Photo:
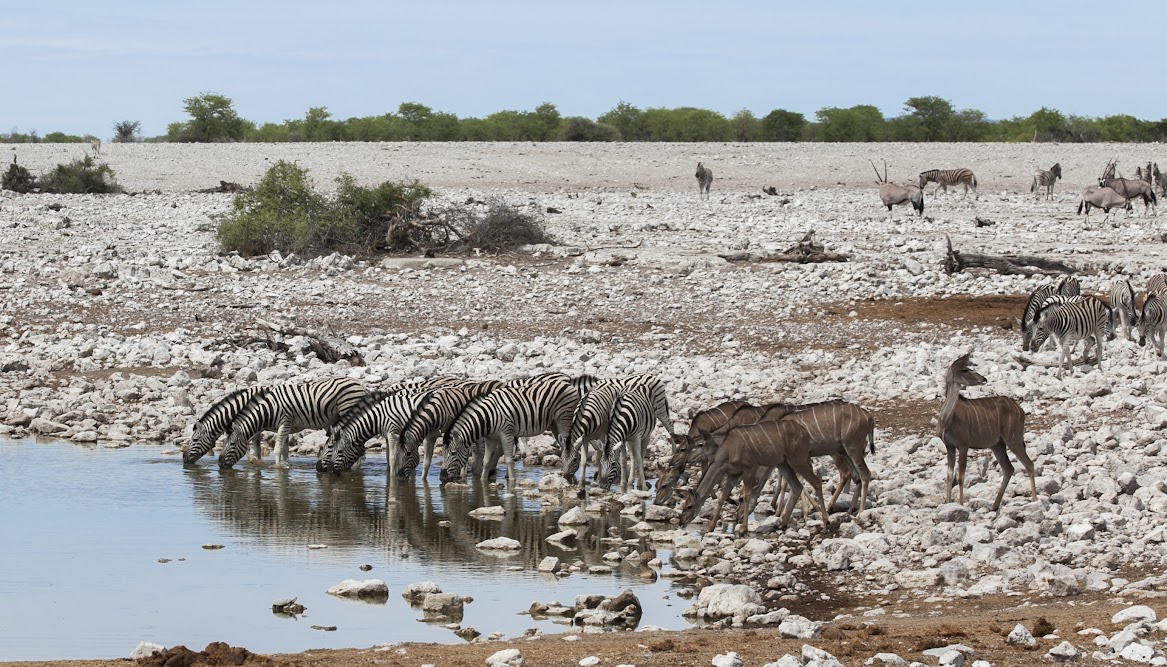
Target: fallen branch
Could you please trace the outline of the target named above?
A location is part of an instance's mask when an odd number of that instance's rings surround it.
[[[842,262],[850,261],[848,255],[826,251],[825,246],[815,240],[815,230],[810,230],[797,243],[778,255],[768,257],[767,261],[776,262],[809,263]]]
[[[333,363],[340,360],[345,360],[354,365],[364,365],[364,360],[356,349],[346,341],[330,332],[326,333],[309,330],[291,325],[279,324],[257,318],[257,322],[263,331],[278,334],[282,336],[302,336],[308,339],[309,346],[319,359],[327,363]]]
[[[1047,275],[1076,273],[1078,269],[1062,262],[1041,257],[1020,255],[990,255],[967,253],[952,249],[951,239],[947,237],[948,251],[944,263],[944,270],[950,275],[971,268],[981,268],[993,270],[1006,275],[1029,275],[1040,274]]]
[[[585,252],[592,252],[600,250],[617,249],[633,249],[641,247],[643,240],[642,238],[641,240],[632,245],[610,246],[606,246],[590,247],[585,250]]]

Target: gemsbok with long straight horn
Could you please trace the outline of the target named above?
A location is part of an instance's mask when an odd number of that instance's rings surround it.
[[[1153,210],[1157,216],[1157,197],[1155,193],[1153,184],[1141,178],[1137,179],[1129,179],[1121,177],[1115,177],[1116,161],[1110,161],[1104,170],[1103,175],[1099,180],[1099,186],[1103,188],[1110,188],[1119,195],[1126,198],[1129,211],[1130,200],[1141,198],[1144,204],[1144,214]]]
[[[991,510],[997,511],[1014,470],[1008,456],[1010,450],[1028,472],[1033,500],[1037,499],[1034,465],[1025,449],[1024,434],[1025,412],[1014,399],[1004,396],[993,396],[970,399],[960,396],[960,390],[965,387],[984,385],[987,379],[975,371],[970,359],[971,352],[958,357],[947,370],[945,378],[945,397],[941,406],[936,435],[944,444],[947,454],[947,472],[945,502],[951,502],[952,486],[958,486],[958,502],[964,504],[964,481],[968,449],[990,449],[1002,469],[1003,479]]]
[[[1077,214],[1084,214],[1087,221],[1091,208],[1101,208],[1106,214],[1104,221],[1109,220],[1111,209],[1122,208],[1129,212],[1133,210],[1129,197],[1123,195],[1110,187],[1100,186],[1088,186],[1082,195],[1077,210]]]
[[[902,186],[888,182],[886,161],[884,161],[884,173],[882,177],[873,162],[869,160],[877,176],[877,182],[879,186],[879,194],[883,205],[887,207],[890,219],[893,206],[906,204],[910,203],[913,209],[917,212],[918,216],[922,216],[924,209],[923,193],[921,188],[911,184]]]
[[[818,504],[824,523],[829,523],[821,483],[810,461],[810,436],[801,424],[789,419],[737,427],[730,431],[705,469],[695,491],[686,497],[680,520],[681,527],[688,525],[695,517],[716,486],[720,483],[722,491],[710,525],[714,526],[725,502],[739,481],[744,481],[743,497],[740,506],[739,533],[743,535],[748,531],[748,514],[757,481],[757,471],[762,468],[777,468],[793,492],[780,517],[781,526],[786,526],[803,486],[800,477],[815,489]]]

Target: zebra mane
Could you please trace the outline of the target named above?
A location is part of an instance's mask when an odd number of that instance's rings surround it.
[[[363,396],[360,401],[337,419],[330,429],[338,431],[357,421],[361,417],[376,405],[388,397],[393,395],[396,392],[376,391],[372,391]]]
[[[418,421],[421,414],[428,406],[431,402],[435,391],[427,391],[419,395],[422,397],[419,402],[410,413],[409,417],[400,432],[404,433],[412,428],[414,424]]]
[[[227,408],[230,403],[242,395],[252,391],[257,395],[268,391],[267,387],[263,386],[251,386],[231,391],[209,407],[199,420],[200,421],[206,420],[221,411]]]
[[[468,401],[461,411],[455,416],[450,425],[443,434],[443,443],[450,442],[450,436],[455,426],[459,424],[465,416],[478,408],[478,406],[482,405],[493,392],[489,392],[475,397]],[[443,444],[443,448],[448,445]]]

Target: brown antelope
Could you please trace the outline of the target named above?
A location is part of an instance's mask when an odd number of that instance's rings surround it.
[[[90,149],[94,157],[100,156],[101,148],[102,143],[100,139],[94,139],[90,141]]]
[[[947,452],[947,473],[945,503],[951,502],[952,486],[959,486],[958,502],[964,504],[964,479],[969,449],[990,449],[1002,469],[1003,479],[991,510],[998,510],[1014,469],[1008,458],[1008,451],[1012,452],[1028,473],[1033,500],[1037,499],[1034,466],[1025,449],[1024,435],[1025,412],[1014,399],[1000,395],[967,400],[959,394],[961,388],[986,384],[986,379],[974,370],[970,360],[971,352],[958,357],[950,366],[945,376],[945,398],[940,410],[937,437],[943,442]]]
[[[775,403],[760,407],[746,405],[733,412],[723,425],[712,432],[701,432],[706,445],[688,449],[693,452],[688,459],[688,463],[701,463],[709,460],[731,430],[742,425],[788,419],[800,422],[807,431],[811,440],[811,457],[830,456],[839,472],[839,482],[827,507],[832,508],[854,472],[858,478],[851,507],[863,512],[871,473],[864,462],[868,445],[874,453],[874,419],[864,408],[851,403],[835,400],[802,405]],[[757,484],[763,484],[772,471],[759,469]],[[773,507],[777,509],[780,496],[776,493],[773,499]]]
[[[1130,179],[1115,176],[1117,161],[1112,160],[1108,162],[1098,183],[1100,187],[1113,189],[1119,196],[1126,198],[1127,211],[1131,210],[1129,201],[1137,197],[1141,198],[1144,203],[1144,214],[1154,209],[1157,215],[1157,197],[1154,191],[1154,186],[1150,181],[1142,178]],[[1095,202],[1095,206],[1102,207]],[[1150,163],[1147,167],[1150,171]],[[1089,205],[1086,209],[1088,214]]]
[[[914,185],[901,186],[887,182],[886,162],[884,162],[885,170],[882,178],[872,161],[873,170],[875,169],[879,186],[879,194],[883,205],[887,207],[890,219],[893,206],[910,203],[920,217],[923,213],[924,209],[923,192],[921,188]]]
[[[759,468],[777,468],[791,487],[793,493],[780,518],[781,525],[786,526],[802,488],[800,478],[806,481],[814,488],[824,523],[829,522],[820,481],[815,473],[810,458],[810,437],[803,426],[795,421],[783,420],[738,427],[729,432],[705,469],[695,491],[687,495],[680,519],[682,527],[690,524],[716,485],[720,484],[722,491],[710,525],[712,529],[729,494],[739,481],[744,481],[743,496],[740,509],[739,533],[743,535],[749,530],[747,522]]]
[[[678,485],[688,479],[690,465],[697,463],[700,457],[703,444],[701,433],[712,433],[725,425],[738,409],[749,406],[748,402],[740,400],[730,400],[722,403],[714,407],[697,413],[692,417],[688,434],[678,438],[678,445],[667,467],[658,480],[654,502],[658,505],[664,505],[672,501],[674,491]]]
[[[1077,210],[1078,215],[1084,213],[1087,220],[1091,208],[1101,208],[1106,214],[1104,221],[1108,219],[1112,208],[1123,208],[1129,212],[1133,210],[1130,198],[1109,187],[1101,186],[1088,186],[1082,195]]]

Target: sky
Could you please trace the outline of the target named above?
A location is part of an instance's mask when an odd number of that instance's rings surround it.
[[[938,3],[641,0],[572,2],[439,0],[420,2],[285,1],[107,2],[43,0],[23,3],[0,2],[0,131],[61,132],[109,138],[117,121],[139,120],[144,137],[164,134],[169,123],[187,120],[182,100],[209,91],[229,97],[240,116],[261,124],[302,117],[310,107],[324,106],[337,119],[384,114],[412,101],[465,118],[506,110],[530,111],[543,102],[553,103],[562,115],[595,118],[624,101],[640,108],[693,106],[731,115],[744,108],[760,117],[779,107],[812,116],[820,108],[873,104],[889,116],[899,115],[907,98],[935,94],[960,109],[977,108],[993,119],[1027,115],[1045,105],[1071,115],[1099,116],[1126,113],[1151,121],[1167,117],[1167,94],[1158,71],[1167,1],[1131,1],[1120,17],[1096,2],[981,1]]]

